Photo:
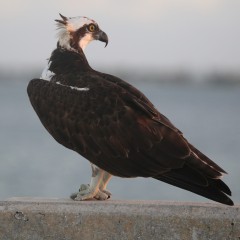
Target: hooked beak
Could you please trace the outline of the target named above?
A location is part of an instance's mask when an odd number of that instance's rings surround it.
[[[108,37],[106,33],[101,30],[99,30],[99,32],[95,35],[95,39],[100,41],[105,42],[105,48],[108,44]]]

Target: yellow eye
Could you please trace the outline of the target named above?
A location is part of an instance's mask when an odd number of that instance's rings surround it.
[[[94,32],[96,30],[96,26],[94,24],[90,24],[88,27],[88,29],[90,32]]]

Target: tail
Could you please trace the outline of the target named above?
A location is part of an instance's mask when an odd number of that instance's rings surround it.
[[[162,181],[175,186],[189,191],[220,203],[232,206],[234,205],[233,201],[227,196],[231,196],[231,192],[228,186],[220,179],[222,175],[225,171],[219,167],[219,166],[209,159],[199,151],[192,146],[190,146],[193,151],[189,158],[187,158],[183,168],[173,169],[161,175],[153,177],[158,180]]]

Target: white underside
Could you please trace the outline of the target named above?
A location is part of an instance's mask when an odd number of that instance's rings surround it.
[[[40,79],[46,80],[49,81],[51,80],[54,75],[55,77],[55,73],[54,73],[49,70],[49,67],[51,63],[50,61],[48,64],[44,69],[41,75]]]
[[[91,90],[87,87],[83,88],[79,88],[75,86],[70,86],[59,83],[61,82],[56,82],[56,84],[66,87],[68,87],[72,89],[72,90],[83,91],[88,91]]]

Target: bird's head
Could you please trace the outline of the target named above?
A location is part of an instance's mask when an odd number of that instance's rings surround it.
[[[105,47],[107,46],[108,42],[108,38],[105,32],[103,32],[95,21],[86,17],[76,17],[68,18],[60,14],[60,15],[62,19],[58,20],[54,20],[57,22],[58,31],[59,29],[58,36],[58,43],[60,46],[69,50],[78,51],[80,47],[80,49],[84,50],[87,45],[93,40],[98,40],[106,43]]]

